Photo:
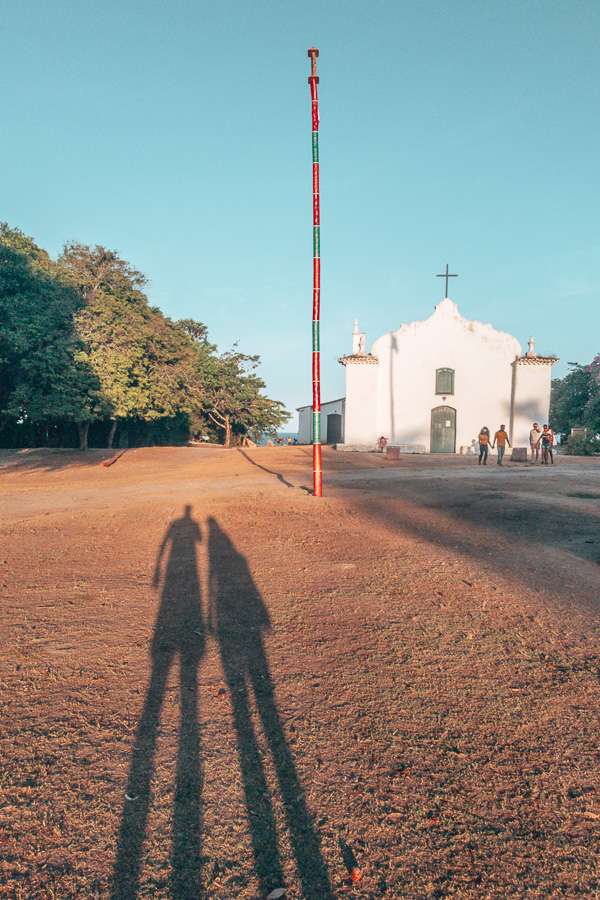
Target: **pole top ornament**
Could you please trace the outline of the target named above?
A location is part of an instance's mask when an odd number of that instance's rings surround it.
[[[319,55],[319,49],[313,47],[308,50],[307,56],[311,58],[311,74],[308,79],[309,83],[314,79],[319,84],[319,78],[316,73],[316,59]]]

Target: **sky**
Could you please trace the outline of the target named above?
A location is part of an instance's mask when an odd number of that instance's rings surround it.
[[[486,322],[517,337],[525,351],[532,333],[539,353],[561,357],[552,374],[562,378],[569,362],[589,362],[600,350],[600,217],[597,210],[600,169],[600,4],[586,0],[369,0],[236,0],[103,0],[4,0],[0,12],[0,86],[3,113],[0,146],[0,220],[21,229],[54,257],[70,239],[115,250],[149,278],[148,300],[173,319],[190,318],[203,322],[221,352],[236,346],[244,353],[259,354],[267,394],[292,410],[311,403],[312,237],[312,175],[309,47],[318,47],[321,216],[321,361],[323,402],[344,396],[344,370],[337,358],[350,352],[354,318],[366,333],[367,349],[382,334],[431,315],[444,294],[445,279],[435,277],[450,265],[449,295],[464,317]]]

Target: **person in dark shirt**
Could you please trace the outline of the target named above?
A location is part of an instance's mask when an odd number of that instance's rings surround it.
[[[551,463],[554,465],[552,449],[554,441],[554,435],[552,430],[545,424],[540,438],[542,454],[542,464],[547,464]]]

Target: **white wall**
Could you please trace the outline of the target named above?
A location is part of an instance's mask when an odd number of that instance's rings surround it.
[[[378,365],[372,362],[346,362],[346,401],[344,439],[344,444],[375,445],[379,436],[377,429],[377,403]]]
[[[543,425],[548,423],[549,407],[551,384],[551,361],[540,358],[530,360],[526,358],[517,361],[515,368],[515,390],[513,436],[513,445],[520,447],[529,447],[529,435],[533,422],[537,422],[542,430]]]
[[[299,409],[298,440],[299,444],[308,444],[312,443],[312,406],[306,406]]]
[[[447,298],[436,306],[434,314],[427,320],[406,325],[379,338],[373,345],[371,353],[379,358],[376,423],[373,430],[370,411],[365,410],[363,434],[384,435],[391,443],[408,444],[422,444],[430,451],[431,409],[440,406],[449,406],[456,409],[456,452],[476,440],[482,426],[486,425],[493,434],[501,424],[510,425],[513,361],[522,354],[519,342],[507,333],[494,330],[491,325],[465,319],[459,313],[455,303]],[[454,395],[436,395],[436,370],[440,368],[449,368],[455,370]],[[349,436],[350,408],[350,385],[347,381],[347,416],[346,443],[351,443]]]

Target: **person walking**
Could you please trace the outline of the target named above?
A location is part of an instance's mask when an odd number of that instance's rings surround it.
[[[542,454],[542,464],[554,464],[552,451],[552,447],[554,442],[554,435],[552,430],[545,424],[540,438]]]
[[[497,464],[501,466],[503,465],[503,456],[505,451],[506,445],[511,446],[510,443],[507,432],[505,430],[505,425],[501,423],[500,429],[495,433],[494,440],[492,444],[492,450],[497,443],[498,451],[498,455]]]
[[[478,464],[481,465],[483,459],[483,465],[487,465],[487,460],[490,442],[490,433],[488,428],[483,426],[478,436],[479,444],[479,459]]]
[[[532,463],[538,462],[539,458],[541,431],[538,423],[533,423],[533,425],[529,435],[531,452],[531,459]]]

